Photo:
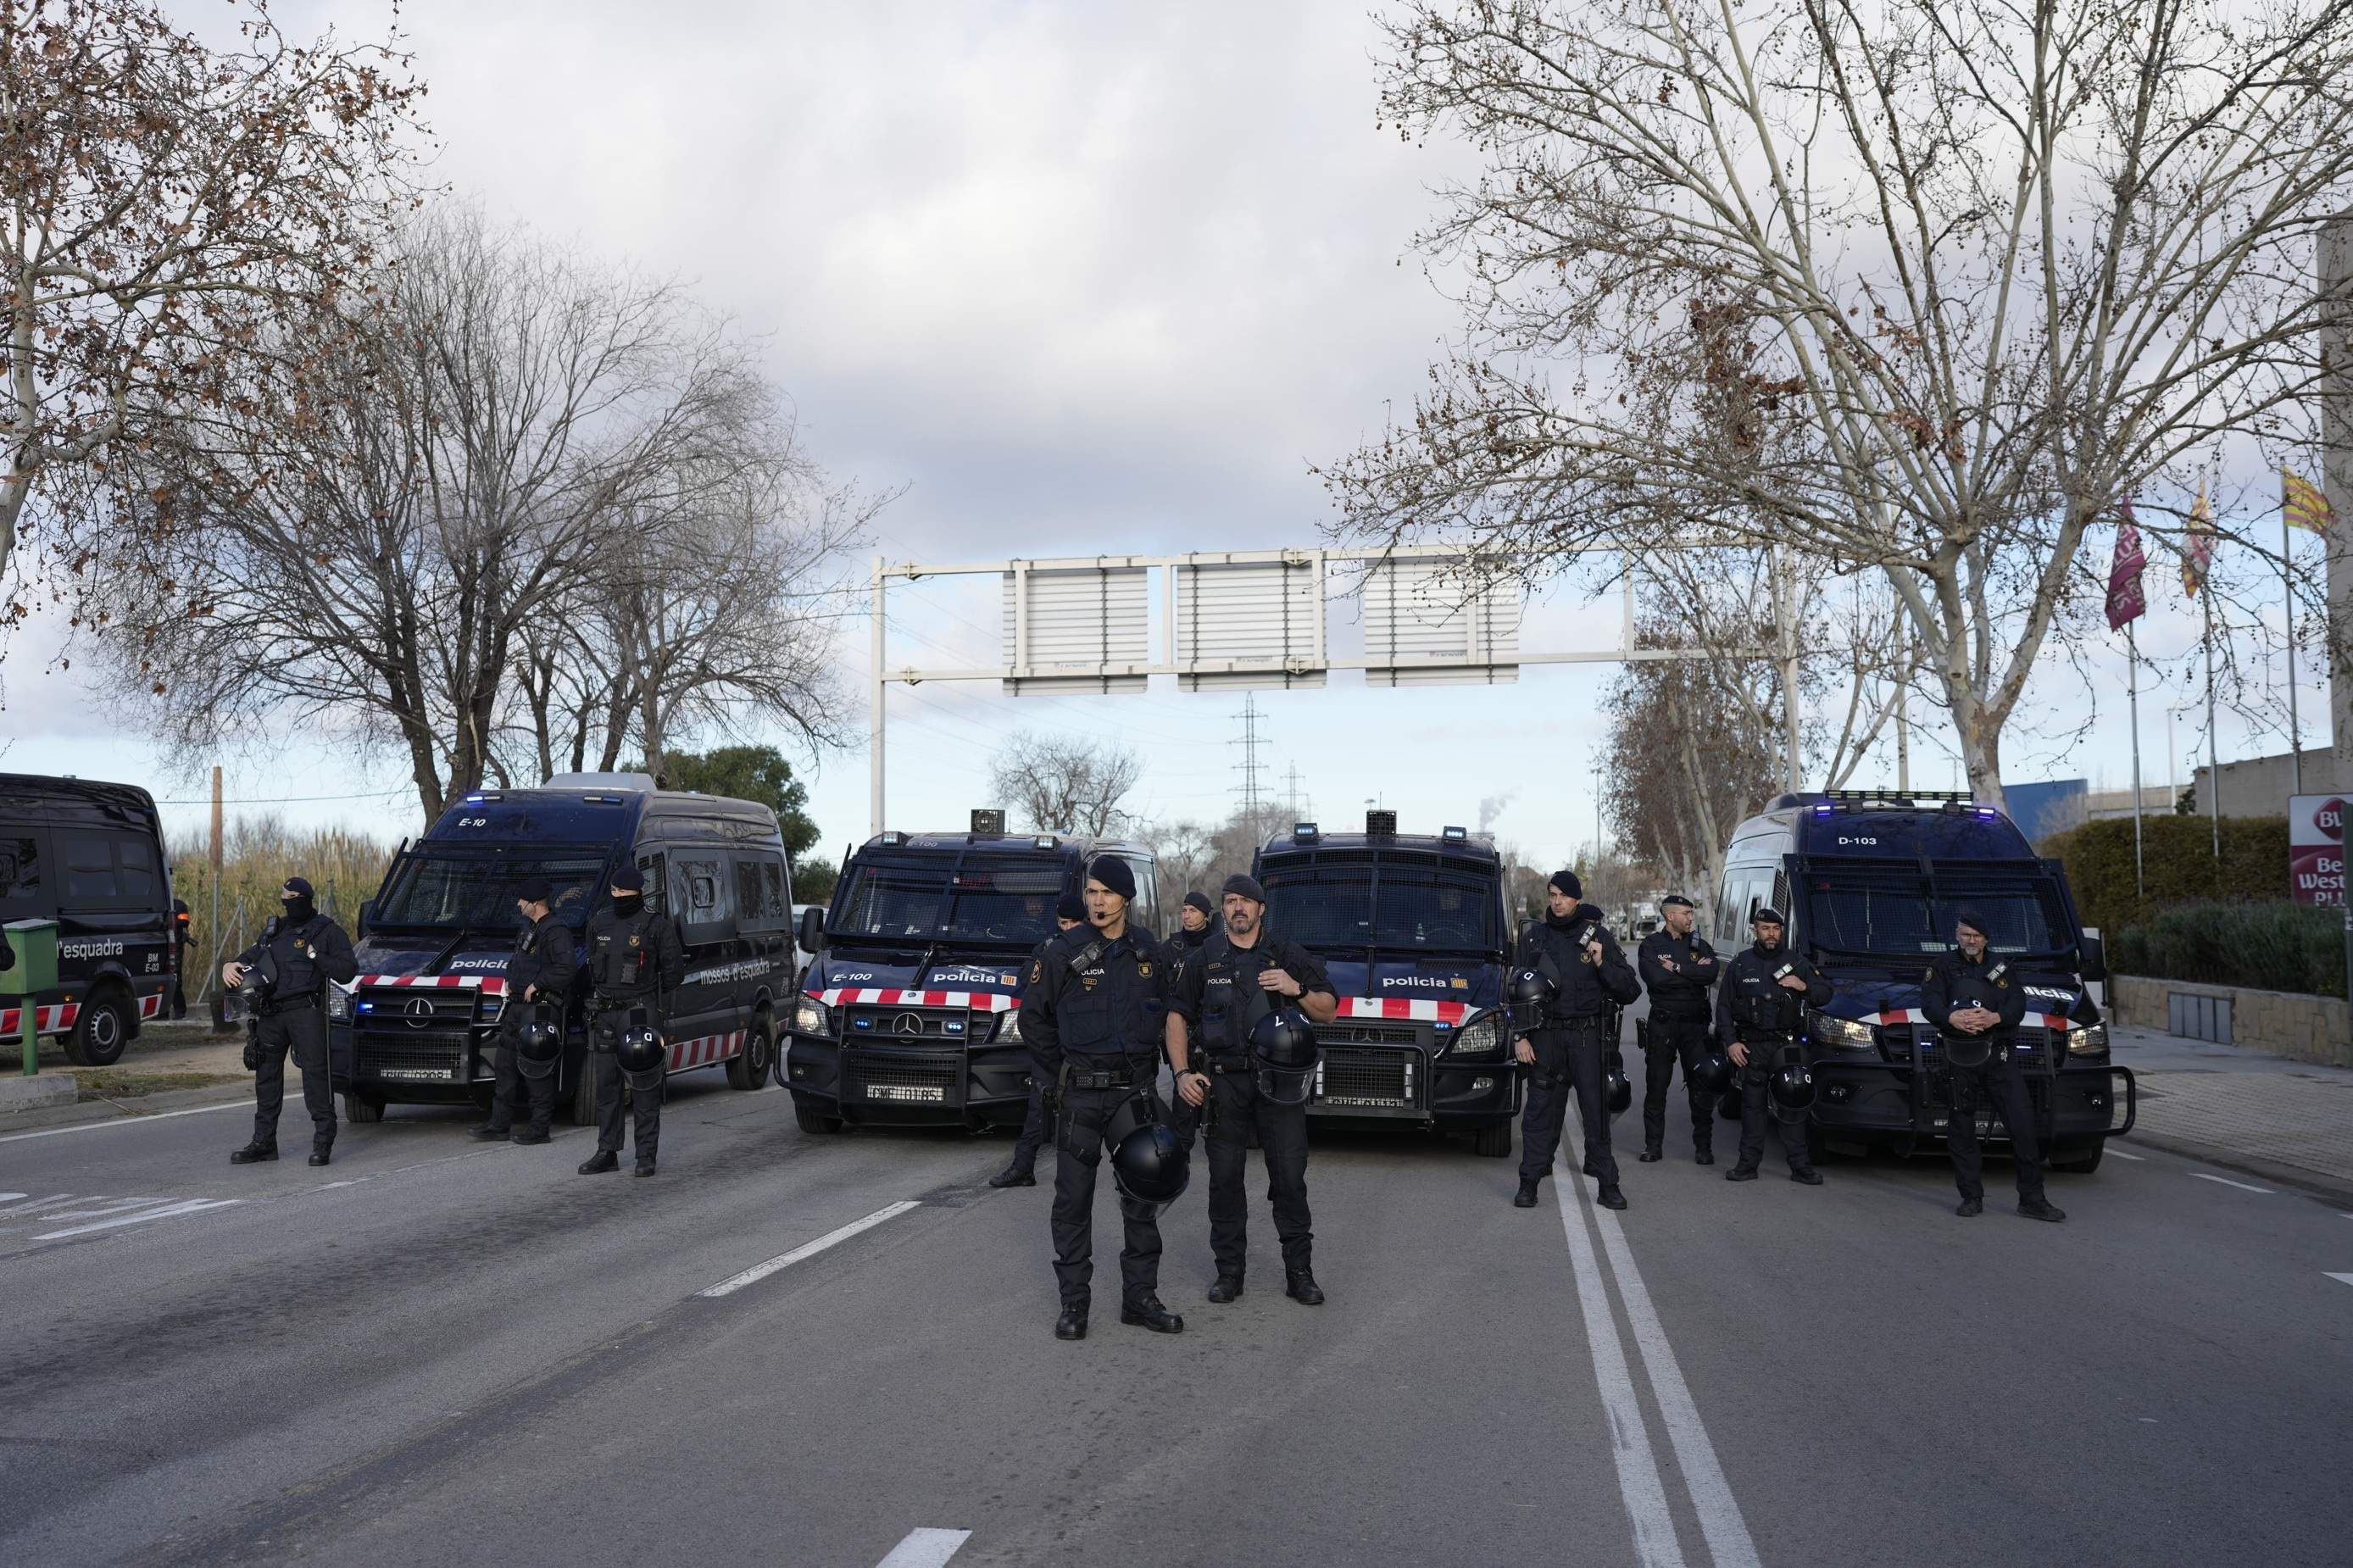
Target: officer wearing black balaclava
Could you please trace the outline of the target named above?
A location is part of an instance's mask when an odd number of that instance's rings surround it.
[[[1561,1136],[1569,1092],[1573,1088],[1581,1113],[1586,1146],[1584,1168],[1598,1183],[1597,1203],[1610,1209],[1627,1209],[1611,1146],[1605,1079],[1614,1039],[1608,1038],[1616,1010],[1641,996],[1641,983],[1606,925],[1601,910],[1582,902],[1581,882],[1572,870],[1562,869],[1548,879],[1546,914],[1522,932],[1514,963],[1541,973],[1553,988],[1540,1024],[1514,1042],[1515,1059],[1532,1069],[1521,1130],[1522,1155],[1515,1206],[1531,1207],[1536,1204],[1538,1181],[1549,1173]]]
[[[304,1103],[314,1125],[310,1165],[327,1166],[337,1131],[324,1006],[325,985],[351,982],[358,971],[350,938],[336,922],[317,912],[311,884],[299,876],[286,880],[280,894],[282,914],[267,921],[260,940],[221,967],[221,982],[233,991],[255,984],[255,1027],[249,1057],[256,1074],[257,1108],[252,1140],[229,1156],[235,1164],[277,1160],[277,1127],[283,1098],[285,1062],[290,1052],[301,1073]]]
[[[610,878],[610,903],[592,915],[586,929],[585,965],[589,982],[587,1032],[598,1119],[596,1152],[578,1168],[583,1175],[616,1171],[624,1137],[623,1098],[624,1077],[634,1114],[635,1175],[655,1175],[665,1079],[661,1068],[643,1075],[626,1075],[616,1053],[635,1013],[642,1010],[667,1042],[667,1010],[684,976],[684,951],[671,921],[646,906],[643,872],[625,866]]]
[[[1218,929],[1218,912],[1207,894],[1198,889],[1186,893],[1179,910],[1179,930],[1169,938],[1172,961],[1181,965],[1190,955],[1198,952]]]
[[[1092,1199],[1108,1126],[1131,1100],[1145,1098],[1157,1117],[1156,1080],[1170,976],[1161,945],[1147,932],[1128,923],[1128,910],[1136,889],[1133,869],[1118,857],[1102,856],[1091,864],[1084,890],[1089,922],[1053,938],[1028,968],[1020,1007],[1021,1033],[1032,1054],[1034,1073],[1046,1084],[1047,1111],[1055,1130],[1058,1161],[1050,1227],[1061,1307],[1054,1330],[1057,1339],[1081,1340],[1087,1334],[1092,1270]],[[1155,1294],[1162,1245],[1155,1206],[1123,1197],[1122,1322],[1165,1333],[1182,1332],[1183,1319],[1164,1306]]]
[[[1210,1236],[1216,1275],[1208,1298],[1212,1303],[1229,1303],[1243,1294],[1247,1249],[1247,1149],[1254,1132],[1261,1146],[1286,1277],[1286,1295],[1306,1306],[1326,1300],[1312,1271],[1312,1220],[1305,1183],[1308,1152],[1305,1104],[1271,1097],[1260,1081],[1250,1039],[1258,1021],[1286,1003],[1295,1004],[1314,1024],[1328,1023],[1337,1015],[1337,997],[1324,965],[1308,950],[1264,928],[1266,892],[1253,878],[1237,873],[1223,884],[1223,930],[1208,939],[1179,970],[1166,1025],[1166,1040],[1179,1098],[1197,1110],[1215,1100],[1208,1139]],[[1188,1037],[1187,1025],[1198,1030],[1197,1051]]]
[[[1923,976],[1921,1009],[1945,1040],[1952,1086],[1947,1141],[1961,1200],[1956,1213],[1967,1218],[1982,1213],[1981,1151],[1975,1121],[1977,1110],[1990,1103],[2000,1109],[2011,1141],[2021,1215],[2056,1224],[2065,1216],[2045,1195],[2034,1108],[2016,1050],[2015,1031],[2025,1012],[2024,991],[2007,962],[1988,951],[1989,927],[1982,916],[1965,910],[1957,915],[1956,951],[1938,957]],[[1967,1067],[1957,1058],[1978,1054],[1970,1045],[1984,1052],[1984,1059]]]
[[[554,1062],[525,1062],[519,1048],[525,1022],[543,1004],[552,1008],[560,1024],[578,966],[571,932],[551,911],[552,886],[545,879],[530,879],[516,886],[515,896],[522,928],[505,973],[506,992],[494,1061],[496,1087],[489,1118],[470,1134],[484,1142],[509,1139],[522,1146],[550,1142],[555,1084]],[[511,1131],[519,1109],[528,1101],[528,1120],[523,1131]]]
[[[1034,1163],[1048,1131],[1048,1119],[1044,1110],[1045,1085],[1041,1076],[1031,1073],[1025,1120],[1008,1167],[989,1180],[991,1187],[1035,1186]],[[1082,895],[1064,892],[1054,908],[1059,934],[1087,923],[1087,908]],[[1032,967],[1053,939],[1048,937],[1030,954]]]
[[[1769,907],[1759,907],[1751,917],[1754,943],[1729,961],[1717,996],[1716,1027],[1739,1076],[1742,1097],[1742,1135],[1736,1164],[1725,1176],[1731,1182],[1756,1180],[1763,1155],[1767,1089],[1776,1071],[1797,1059],[1803,1009],[1826,1006],[1834,993],[1831,984],[1808,961],[1784,947],[1785,921],[1779,912]],[[1783,1123],[1782,1139],[1792,1182],[1820,1186],[1823,1179],[1811,1164],[1803,1130],[1795,1123]]]
[[[1723,970],[1710,945],[1695,931],[1695,910],[1689,899],[1675,893],[1661,900],[1662,928],[1645,937],[1638,947],[1637,968],[1650,1002],[1646,1033],[1646,1084],[1642,1108],[1644,1146],[1640,1158],[1644,1163],[1662,1159],[1666,1102],[1672,1076],[1679,1064],[1683,1071],[1693,1128],[1695,1163],[1712,1165],[1713,1098],[1693,1086],[1692,1074],[1707,1052],[1713,988]]]

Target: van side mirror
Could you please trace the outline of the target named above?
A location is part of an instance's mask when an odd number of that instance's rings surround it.
[[[359,904],[356,917],[354,937],[364,939],[375,915],[376,904],[375,900],[365,900]]]
[[[797,933],[797,942],[805,953],[815,955],[822,952],[825,944],[824,923],[827,910],[822,907],[812,906],[804,910],[800,918]]]
[[[2079,946],[2082,961],[2082,978],[2085,983],[2105,982],[2107,978],[2103,939],[2095,933],[2086,932],[2081,936]]]

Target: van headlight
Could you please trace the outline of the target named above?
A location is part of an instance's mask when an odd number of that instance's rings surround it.
[[[332,981],[326,985],[325,1005],[326,1016],[332,1021],[348,1022],[352,1016],[353,990]]]
[[[792,1031],[798,1034],[831,1038],[835,1032],[832,1009],[818,998],[804,995],[797,1000],[792,1019]]]
[[[1816,1045],[1833,1049],[1856,1050],[1871,1050],[1875,1048],[1874,1030],[1871,1025],[1858,1021],[1840,1018],[1817,1011],[1810,1011],[1808,1016],[1808,1035]]]
[[[2104,1023],[2073,1026],[2067,1031],[2067,1049],[2070,1055],[2089,1056],[2105,1056],[2109,1050],[2108,1026]]]
[[[1504,1044],[1498,1014],[1491,1011],[1475,1021],[1457,1029],[1444,1052],[1451,1059],[1472,1060],[1498,1058],[1503,1054]]]

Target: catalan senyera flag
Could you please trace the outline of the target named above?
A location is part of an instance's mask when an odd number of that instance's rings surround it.
[[[2119,504],[2119,516],[2106,601],[2106,616],[2111,630],[2118,629],[2145,613],[2147,605],[2140,577],[2146,563],[2146,552],[2128,497]]]
[[[2284,517],[2289,526],[2301,528],[2324,536],[2329,533],[2334,520],[2332,510],[2320,488],[2291,470],[2282,468],[2282,501]]]
[[[2212,510],[2201,480],[2186,528],[2180,567],[2184,593],[2192,597],[2197,595],[2207,577],[2215,547],[2216,538]]]

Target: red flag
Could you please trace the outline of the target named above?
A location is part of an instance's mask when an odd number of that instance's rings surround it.
[[[2146,602],[2139,578],[2146,563],[2146,554],[2128,497],[2120,505],[2120,514],[2107,592],[2106,615],[2112,631],[2146,613]]]

